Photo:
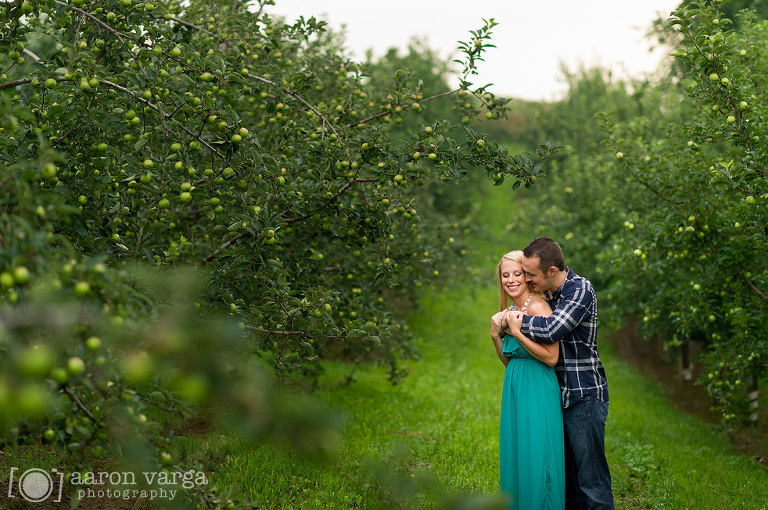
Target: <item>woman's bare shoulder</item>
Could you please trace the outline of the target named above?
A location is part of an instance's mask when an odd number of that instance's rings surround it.
[[[534,299],[528,306],[528,312],[530,315],[543,316],[549,316],[553,313],[546,301],[539,299]]]

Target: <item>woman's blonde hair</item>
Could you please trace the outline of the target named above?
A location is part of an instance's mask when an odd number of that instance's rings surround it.
[[[508,308],[509,295],[507,293],[501,281],[501,266],[504,260],[508,260],[522,263],[523,255],[523,251],[519,250],[514,250],[503,255],[496,267],[496,274],[499,293],[499,311],[502,311]],[[529,292],[533,293],[537,297],[544,299],[543,295],[539,293],[534,293],[530,284],[526,283]]]

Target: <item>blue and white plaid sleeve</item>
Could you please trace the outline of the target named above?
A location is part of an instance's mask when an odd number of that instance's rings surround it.
[[[573,330],[589,315],[590,306],[593,300],[593,296],[587,285],[569,285],[564,291],[552,315],[548,317],[532,316],[525,316],[522,323],[521,332],[530,339],[542,343],[553,343],[559,341],[567,334]]]

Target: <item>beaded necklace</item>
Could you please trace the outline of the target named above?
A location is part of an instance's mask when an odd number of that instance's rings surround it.
[[[527,314],[527,310],[533,296],[532,292],[531,294],[529,294],[523,306],[521,311],[525,314]],[[517,306],[513,301],[513,304],[508,308],[511,310],[517,310]]]

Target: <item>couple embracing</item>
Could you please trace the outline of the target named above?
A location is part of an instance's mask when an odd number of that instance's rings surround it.
[[[565,266],[564,255],[558,243],[546,237],[539,237],[530,242],[524,250],[507,253],[497,266],[500,302],[500,311],[491,318],[491,335],[499,358],[506,367],[503,389],[500,428],[500,488],[511,500],[511,507],[516,510],[593,509],[614,509],[609,469],[604,452],[605,423],[608,411],[608,392],[605,372],[597,351],[597,298],[592,284]]]

